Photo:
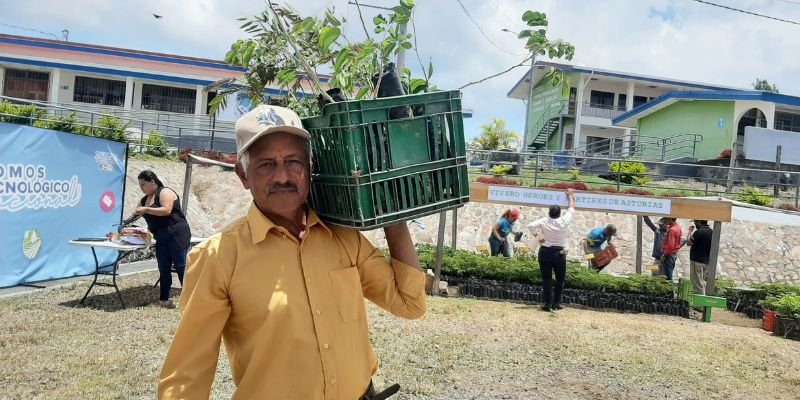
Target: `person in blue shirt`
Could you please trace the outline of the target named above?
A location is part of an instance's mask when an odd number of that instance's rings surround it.
[[[593,254],[599,252],[604,248],[603,244],[612,245],[612,237],[616,236],[617,232],[616,226],[612,224],[609,224],[604,227],[599,227],[592,229],[582,241],[582,243],[585,254]],[[594,265],[592,266],[599,271],[606,265],[601,266]]]
[[[491,234],[488,238],[491,256],[497,256],[501,254],[506,257],[511,257],[511,248],[507,240],[508,235],[513,232],[512,225],[519,219],[520,213],[519,209],[508,209],[493,226]]]

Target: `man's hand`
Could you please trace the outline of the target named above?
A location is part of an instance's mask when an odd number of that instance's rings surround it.
[[[137,215],[143,216],[146,212],[148,209],[148,207],[140,207],[142,206],[135,208],[134,214]]]

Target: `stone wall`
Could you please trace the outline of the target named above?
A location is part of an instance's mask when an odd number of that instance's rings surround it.
[[[724,223],[720,246],[719,268],[722,276],[730,277],[740,283],[771,282],[789,282],[800,283],[800,227],[780,226],[742,222]],[[233,172],[214,167],[207,168],[194,166],[192,192],[189,201],[188,219],[194,235],[204,237],[211,235],[235,219],[245,215],[251,203],[250,193],[245,191]],[[634,272],[635,255],[636,219],[630,215],[578,211],[572,227],[569,255],[574,260],[583,260],[578,242],[591,228],[611,223],[618,225],[619,233],[616,243],[620,256],[602,273],[625,274]],[[485,203],[470,203],[458,210],[458,248],[474,251],[476,246],[486,244],[492,226],[506,207]],[[125,199],[125,216],[130,216],[141,195],[136,177],[142,169],[152,169],[166,185],[182,194],[185,164],[172,162],[131,160],[128,167],[127,188]],[[410,230],[417,243],[435,243],[438,226],[438,215],[421,218],[424,230],[412,223]],[[651,262],[652,233],[644,224],[643,229],[643,262]],[[545,208],[522,207],[522,223],[526,224],[545,214]],[[677,277],[688,273],[688,249],[681,251],[676,270]],[[379,247],[386,247],[382,229],[364,233]],[[538,245],[527,232],[521,241],[535,252]],[[445,244],[450,245],[452,226],[452,212],[449,212]],[[683,229],[688,228],[689,221],[681,220]]]

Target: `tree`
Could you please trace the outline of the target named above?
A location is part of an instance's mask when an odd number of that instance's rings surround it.
[[[496,150],[506,148],[517,147],[519,135],[511,131],[506,128],[506,121],[501,118],[493,118],[491,123],[480,126],[481,132],[480,136],[474,139],[469,148],[480,150]]]
[[[755,82],[752,84],[754,89],[757,90],[769,92],[774,93],[780,93],[778,88],[775,84],[771,84],[765,79],[761,79],[757,78]]]
[[[264,102],[264,88],[272,82],[288,92],[288,106],[303,116],[315,115],[319,110],[314,98],[303,96],[306,87],[310,87],[313,92],[330,102],[334,101],[325,88],[339,88],[345,100],[375,98],[383,75],[374,82],[373,77],[384,71],[392,56],[403,50],[414,50],[412,34],[403,32],[400,27],[410,21],[414,5],[413,0],[400,0],[387,16],[380,14],[372,18],[373,29],[371,34],[362,18],[365,39],[361,41],[348,40],[343,31],[344,17],[335,13],[335,8],[328,8],[322,16],[303,17],[289,5],[280,6],[270,1],[266,2],[266,8],[261,14],[239,20],[243,22],[241,29],[252,37],[232,43],[225,57],[226,63],[243,67],[246,71],[241,78],[222,79],[208,86],[206,91],[217,91],[217,96],[209,103],[211,115],[226,106],[227,96],[242,90],[255,107]],[[413,93],[428,91],[433,68],[430,61],[427,68],[421,65],[424,78],[412,78],[410,69],[406,68],[397,72],[404,80],[403,84]],[[329,67],[332,75],[326,85],[322,84],[317,71],[319,67]],[[361,12],[356,0],[360,18]]]

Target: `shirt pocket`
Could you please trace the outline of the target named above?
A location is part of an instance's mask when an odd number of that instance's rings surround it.
[[[338,309],[340,316],[344,322],[350,322],[359,320],[364,314],[364,298],[358,269],[353,266],[334,270],[329,272]]]

